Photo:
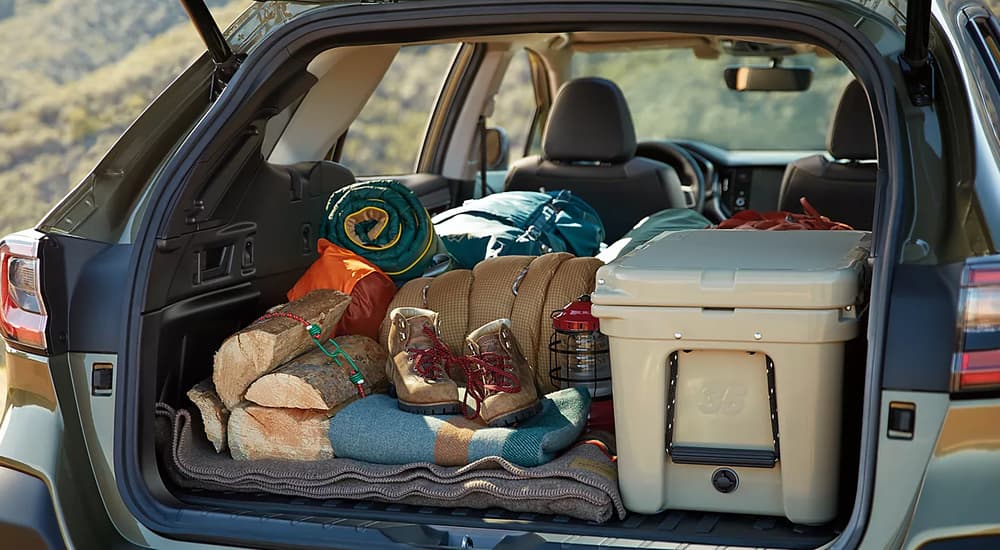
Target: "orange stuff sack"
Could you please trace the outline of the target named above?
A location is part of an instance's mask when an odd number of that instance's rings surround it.
[[[341,291],[351,296],[352,300],[346,311],[334,330],[334,335],[362,335],[378,339],[380,325],[396,292],[396,286],[386,274],[362,257],[325,239],[319,238],[317,248],[320,256],[306,271],[287,294],[288,301],[293,301],[316,289],[329,289]]]

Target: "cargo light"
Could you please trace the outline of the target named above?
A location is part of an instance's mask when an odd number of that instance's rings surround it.
[[[1000,390],[1000,265],[995,258],[974,260],[966,266],[962,279],[961,308],[959,323],[958,348],[952,370],[951,388],[953,392],[971,392],[993,390]]]
[[[41,292],[41,268],[38,256],[38,239],[28,232],[11,234],[0,240],[0,335],[10,342],[45,351],[47,347],[45,332],[48,318]]]

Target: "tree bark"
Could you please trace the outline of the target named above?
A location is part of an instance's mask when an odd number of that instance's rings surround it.
[[[296,409],[284,409],[264,407],[244,401],[231,411],[228,428],[228,442],[232,457],[236,460],[280,459],[309,461],[333,458],[333,452],[329,438],[329,414],[323,411]]]
[[[331,412],[359,398],[356,386],[349,380],[350,368],[346,360],[339,365],[320,350],[316,349],[300,356],[258,379],[246,390],[245,399],[259,405],[269,407],[322,410]],[[387,353],[377,342],[370,338],[358,335],[350,335],[334,338],[346,354],[351,356],[365,378],[364,388],[367,395],[382,390],[387,386],[385,368]],[[327,348],[332,351],[333,347],[327,343]]]
[[[205,433],[217,452],[222,453],[227,447],[227,425],[229,418],[229,412],[218,397],[211,379],[206,379],[192,387],[187,393],[187,397],[196,405],[200,412]]]
[[[305,327],[299,322],[288,318],[278,317],[253,324],[228,338],[223,343],[214,358],[213,381],[220,399],[231,411],[242,399],[245,391],[253,382],[266,373],[315,346]],[[296,315],[321,328],[320,339],[326,340],[350,303],[350,297],[340,292],[331,290],[315,290],[299,299],[277,308],[273,311]]]

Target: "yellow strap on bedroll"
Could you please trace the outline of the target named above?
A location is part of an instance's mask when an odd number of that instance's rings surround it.
[[[367,250],[378,251],[390,248],[397,245],[402,234],[401,227],[397,223],[395,239],[383,245],[375,245],[369,244],[379,237],[389,224],[390,216],[385,209],[374,206],[367,206],[345,217],[343,225],[345,235],[357,245]],[[358,225],[366,221],[373,221],[377,223],[366,232],[367,242],[360,241],[358,234]]]
[[[432,244],[436,238],[436,236],[432,231],[427,233],[427,240],[425,245],[419,256],[409,265],[400,271],[392,272],[386,272],[390,277],[397,276],[405,273],[412,269],[419,264],[422,264],[427,256]],[[430,218],[425,209],[424,213],[427,217],[427,223],[430,224]],[[398,236],[396,240],[398,242]]]

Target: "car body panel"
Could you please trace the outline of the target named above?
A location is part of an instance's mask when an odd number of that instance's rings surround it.
[[[65,545],[54,511],[53,501],[47,488],[41,480],[25,473],[0,466],[0,493],[7,495],[17,495],[16,499],[3,499],[0,503],[0,530],[3,534],[4,544],[10,547],[23,549],[36,548],[63,549]]]
[[[930,541],[970,536],[1000,535],[997,501],[1000,489],[1000,404],[996,398],[952,402],[945,418],[930,461],[927,466],[924,482],[915,509],[905,548],[915,549]]]
[[[138,545],[204,547],[167,538],[140,524],[122,499],[114,467],[115,443],[124,441],[114,428],[115,407],[122,407],[116,383],[110,395],[92,396],[90,381],[94,363],[120,364],[117,350],[71,346],[70,353],[44,357],[9,349],[8,358],[7,403],[0,407],[0,464],[37,476],[50,489],[63,535],[81,547],[88,542],[121,537]],[[884,391],[871,388],[870,413],[879,415],[879,423],[864,436],[879,447],[871,492],[870,522],[860,543],[864,548],[917,547],[926,541],[975,533],[996,533],[1000,523],[988,491],[972,495],[977,515],[961,515],[953,502],[970,496],[954,483],[970,483],[969,473],[996,473],[998,436],[992,427],[982,432],[982,421],[1000,427],[995,399],[954,403],[945,392]],[[208,67],[205,57],[196,61],[137,121],[91,176],[39,226],[48,231],[89,237],[94,247],[103,242],[132,242],[148,204],[165,207],[152,190],[156,185],[167,185],[167,176],[155,177],[164,167],[146,167],[147,179],[131,181],[128,200],[118,200],[117,224],[82,232],[66,223],[84,208],[91,216],[98,208],[111,208],[109,201],[93,199],[134,173],[126,152],[147,149],[169,157],[181,141],[196,135],[201,126],[227,108],[228,99],[185,112],[184,130],[173,128],[173,140],[158,140],[152,119],[170,111],[165,106],[180,97],[194,97],[207,91]],[[895,198],[925,210],[918,222],[908,227],[910,251],[901,259],[915,263],[938,264],[948,259],[959,260],[976,247],[948,240],[965,237],[961,229],[978,222],[942,215],[928,207],[948,196],[940,182],[950,181],[941,134],[952,130],[940,127],[936,117],[910,103],[894,70],[886,70],[885,88],[878,92],[883,121],[890,112],[913,126],[900,128],[902,142],[884,144],[906,151],[896,166],[887,166],[881,181],[912,184]],[[373,7],[338,1],[336,6],[270,1],[253,5],[226,33],[236,52],[256,54],[254,49],[277,37],[275,30],[314,23],[342,8],[346,17]],[[967,89],[966,101],[976,109],[970,118],[976,150],[975,190],[984,214],[987,235],[1000,235],[1000,170],[995,120],[991,120],[989,81]],[[885,66],[895,69],[894,60],[902,48],[900,1],[808,2],[852,22],[875,45]],[[887,408],[890,401],[914,402],[920,412],[913,441],[887,438]],[[935,16],[949,44],[963,44],[961,14],[948,10],[951,0],[935,2]],[[981,69],[955,51],[960,76],[973,83]],[[886,200],[883,223],[904,219],[904,205]],[[358,529],[354,541],[391,545],[381,534]],[[888,291],[893,262],[882,262],[880,280]],[[873,325],[868,336],[874,341],[882,341],[883,328]],[[874,7],[880,15],[856,20],[858,12]],[[254,87],[249,75],[239,83],[241,94]],[[868,363],[882,361],[878,349],[871,349]],[[210,517],[215,521],[238,520],[221,512]],[[980,465],[968,468],[968,462],[979,456],[989,457]],[[417,2],[406,2],[390,10],[404,10]],[[495,531],[476,540],[499,539]],[[896,258],[893,248],[884,246],[886,256]],[[868,508],[860,507],[856,513],[868,516]],[[865,518],[855,518],[851,525],[861,525]],[[784,7],[800,3],[776,2]],[[251,518],[240,518],[249,526]]]
[[[44,482],[55,504],[54,510],[63,539],[74,545],[84,545],[108,538],[97,533],[103,532],[100,523],[92,523],[95,515],[108,525],[108,516],[98,495],[92,493],[90,502],[81,498],[85,496],[82,486],[93,486],[94,479],[85,448],[73,444],[66,432],[63,411],[68,401],[58,398],[50,372],[51,365],[60,363],[60,357],[49,358],[7,347],[6,349],[6,389],[6,404],[0,420],[0,466],[30,474]]]
[[[950,404],[949,395],[940,393],[892,391],[883,391],[879,430],[879,447],[871,518],[862,543],[862,548],[880,549],[885,548],[898,548],[905,538],[922,483],[925,469],[934,449],[940,428]],[[888,411],[890,402],[913,403],[917,412],[917,418],[913,439],[893,439],[888,436]]]

